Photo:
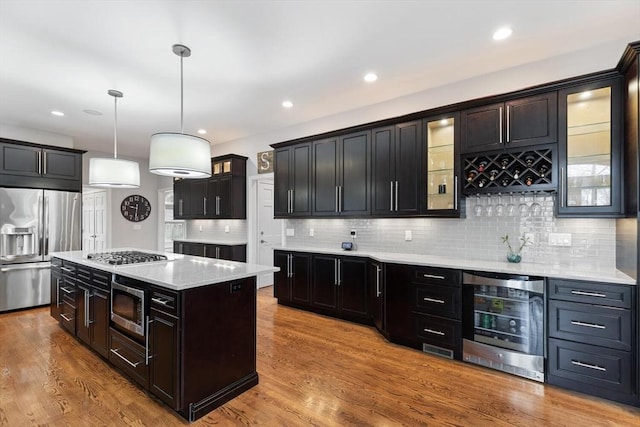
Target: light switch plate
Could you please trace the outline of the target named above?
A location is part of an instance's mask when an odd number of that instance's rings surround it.
[[[293,237],[294,235],[294,229],[292,228],[287,228],[286,231],[286,236],[289,237]]]
[[[553,246],[570,247],[572,246],[572,235],[569,233],[549,233],[549,246]]]
[[[309,235],[310,237],[314,237],[314,230],[313,228],[309,228]]]

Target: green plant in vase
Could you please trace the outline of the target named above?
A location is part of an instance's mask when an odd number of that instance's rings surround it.
[[[502,242],[506,244],[508,249],[507,256],[507,261],[514,263],[518,263],[522,260],[521,251],[526,245],[531,243],[529,237],[521,236],[520,238],[521,244],[516,250],[510,245],[508,233],[506,235],[501,237]]]

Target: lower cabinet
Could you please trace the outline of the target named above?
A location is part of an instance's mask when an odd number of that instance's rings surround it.
[[[633,362],[637,356],[635,352],[633,314],[634,286],[567,280],[549,279],[548,332],[549,336],[548,355],[548,383],[562,387],[624,403],[637,405],[637,397],[634,392],[636,385]]]
[[[418,349],[428,353],[461,360],[462,352],[462,294],[461,271],[457,270],[396,264],[385,264],[386,284],[386,329],[390,341]]]
[[[369,320],[368,302],[367,259],[362,259],[355,257],[345,257],[330,255],[313,254],[312,306],[327,311],[338,317]]]
[[[369,261],[368,266],[369,296],[369,308],[372,320],[374,325],[382,334],[386,336],[386,316],[385,297],[386,293],[384,275],[384,264],[376,261]]]
[[[241,262],[246,262],[246,244],[236,245],[228,245],[208,244],[195,242],[179,241],[174,241],[174,253],[218,259]]]
[[[109,357],[109,344],[108,339],[110,308],[110,277],[108,273],[78,265],[76,283],[76,337],[92,348],[103,357]]]
[[[274,273],[274,297],[276,297],[279,303],[290,304],[310,305],[311,301],[311,255],[307,253],[303,253],[282,251],[274,250],[274,265],[280,268],[279,272]]]

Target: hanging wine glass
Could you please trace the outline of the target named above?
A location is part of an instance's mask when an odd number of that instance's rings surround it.
[[[508,216],[514,216],[515,214],[515,206],[513,203],[513,194],[511,191],[509,198],[509,202],[505,209],[507,217]]]
[[[532,205],[531,206],[531,216],[536,217],[540,216],[542,211],[542,206],[538,203],[537,198],[537,193],[534,193],[534,201]]]
[[[524,217],[528,216],[529,212],[529,207],[526,201],[524,192],[522,195],[519,206],[518,207],[518,212],[519,216]]]
[[[480,194],[477,194],[476,202],[473,211],[475,216],[479,217],[482,216],[483,208],[481,204],[481,199]]]
[[[493,216],[494,212],[494,208],[491,195],[489,194],[487,197],[487,204],[485,207],[485,214],[488,218],[489,217]]]
[[[498,216],[504,216],[504,212],[505,208],[503,204],[502,203],[502,194],[500,193],[498,193],[498,203],[495,207],[495,215]]]

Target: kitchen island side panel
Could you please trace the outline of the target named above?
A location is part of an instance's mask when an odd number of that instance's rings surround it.
[[[183,338],[182,372],[183,380],[184,411],[188,411],[190,404],[217,407],[257,383],[256,362],[256,280],[254,276],[248,278],[195,288],[184,291],[182,300]],[[253,383],[248,388],[246,383]]]

